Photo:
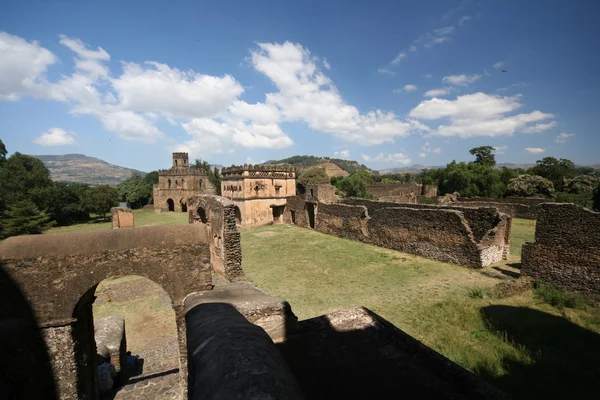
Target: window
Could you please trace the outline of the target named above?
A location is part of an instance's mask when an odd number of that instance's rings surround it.
[[[280,194],[280,190],[281,186],[275,186],[275,194],[278,195]]]

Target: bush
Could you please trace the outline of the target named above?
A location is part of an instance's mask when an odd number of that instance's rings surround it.
[[[553,306],[560,309],[567,308],[579,309],[584,308],[589,304],[584,297],[576,293],[570,292],[566,290],[558,288],[552,285],[537,281],[535,284],[534,292],[536,297]]]
[[[526,197],[541,196],[550,197],[554,194],[554,186],[552,182],[540,176],[534,175],[526,175],[524,174],[510,180],[507,186],[507,195]]]
[[[480,299],[484,298],[484,290],[479,287],[474,287],[476,288],[471,288],[468,293],[468,296],[473,299]]]

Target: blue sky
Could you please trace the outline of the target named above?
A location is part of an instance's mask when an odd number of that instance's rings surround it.
[[[147,171],[170,166],[171,151],[188,150],[190,155],[223,165],[258,162],[301,154],[355,159],[377,170],[414,164],[442,165],[452,160],[470,160],[469,149],[481,145],[496,146],[498,162],[530,163],[545,156],[569,158],[578,163],[600,163],[600,116],[597,98],[600,91],[600,25],[594,23],[600,11],[599,1],[506,0],[439,1],[312,1],[294,2],[272,1],[166,2],[162,1],[40,2],[7,0],[0,5],[0,136],[9,150],[30,154],[82,153],[124,166]]]

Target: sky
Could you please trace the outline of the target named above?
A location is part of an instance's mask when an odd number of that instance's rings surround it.
[[[494,146],[498,162],[530,163],[547,156],[567,158],[581,164],[600,163],[600,107],[597,100],[600,90],[599,0],[482,0],[258,1],[49,1],[5,0],[0,3],[0,137],[10,153],[41,154],[80,153],[126,167],[147,171],[170,167],[172,151],[188,151],[191,159],[199,158],[224,165],[260,162],[304,154],[357,160],[376,170],[418,164],[433,166],[473,159],[468,150],[479,145]]]

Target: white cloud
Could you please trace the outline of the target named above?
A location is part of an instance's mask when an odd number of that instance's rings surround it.
[[[555,127],[557,125],[556,121],[552,121],[548,123],[543,123],[532,125],[534,126],[529,126],[521,130],[522,133],[539,133]]]
[[[563,132],[558,135],[557,136],[555,140],[556,143],[566,143],[568,140],[570,138],[574,136],[575,136],[575,134],[567,133]]]
[[[323,60],[323,66],[328,70],[332,69],[330,64],[325,57]]]
[[[438,120],[443,119],[447,120],[447,124],[441,124],[431,131],[431,135],[444,136],[474,137],[481,136],[511,136],[519,129],[525,128],[528,124],[553,118],[554,114],[544,113],[537,110],[533,112],[513,115],[506,115],[523,106],[519,101],[522,96],[505,97],[478,92],[477,93],[460,96],[453,100],[435,98],[424,101],[411,110],[408,116],[421,120]]]
[[[411,159],[408,156],[401,153],[396,153],[392,154],[386,153],[379,153],[378,155],[373,157],[363,154],[361,156],[364,161],[369,162],[380,162],[384,163],[393,164],[407,165],[411,163]]]
[[[429,49],[438,44],[440,44],[452,40],[448,37],[440,37],[436,38],[433,38],[428,41],[424,46],[425,48]]]
[[[348,104],[343,100],[333,82],[318,69],[309,51],[299,44],[287,42],[282,44],[272,43],[259,43],[257,48],[251,52],[251,58],[254,68],[272,80],[279,91],[266,94],[266,104],[278,108],[284,121],[303,121],[312,129],[328,133],[347,141],[353,141],[365,145],[392,142],[397,138],[409,135],[412,130],[418,129],[418,125],[398,119],[394,113],[380,110],[376,110],[363,114],[355,107]]]
[[[482,77],[482,75],[469,75],[463,74],[459,75],[445,76],[442,81],[448,84],[462,86],[466,86],[469,84],[474,82]]]
[[[394,76],[395,74],[395,72],[385,68],[378,68],[378,73],[387,75]]]
[[[338,152],[339,151],[334,152],[334,156],[343,159],[348,159],[350,158],[350,154],[349,150],[343,150]]]
[[[401,61],[407,57],[407,53],[404,51],[402,51],[393,59],[391,63],[393,64],[397,64],[401,62]]]
[[[434,89],[426,91],[424,94],[425,97],[435,97],[444,96],[450,94],[450,89],[448,88],[441,88],[437,89]]]
[[[430,144],[430,142],[425,142],[425,144],[420,148],[426,153],[441,154],[442,150],[440,147],[432,148]]]
[[[464,26],[465,25],[467,21],[471,20],[473,18],[469,15],[464,15],[466,16],[462,16],[459,20],[458,23],[460,26]]]
[[[417,51],[417,47],[415,45],[411,45],[408,47],[408,51],[411,52],[415,52]]]
[[[494,68],[499,69],[503,67],[504,66],[504,62],[503,61],[499,61],[493,64],[493,66]]]
[[[432,74],[428,73],[430,74],[427,74],[426,73],[425,78],[429,78],[428,79],[432,77]]]
[[[250,104],[236,99],[229,107],[229,111],[232,116],[239,117],[243,119],[251,120],[260,124],[273,124],[278,122],[281,116],[279,110],[274,106],[261,103]]]
[[[531,154],[539,154],[545,152],[545,149],[543,148],[525,148],[525,150]]]
[[[6,100],[17,101],[23,94],[32,93],[37,93],[39,86],[45,83],[45,73],[48,67],[58,61],[57,57],[51,52],[43,47],[36,41],[29,42],[20,37],[11,35],[5,32],[0,32],[0,76],[0,100]]]
[[[418,155],[420,158],[424,158],[428,155],[425,153],[418,153]]]
[[[495,146],[494,149],[497,154],[503,154],[508,150],[508,146]]]
[[[40,145],[45,146],[70,146],[76,144],[75,135],[74,133],[69,133],[60,128],[51,128],[46,132],[42,133],[42,135],[34,139],[33,142]]]
[[[411,84],[406,84],[408,85],[404,85],[403,88],[394,89],[393,92],[396,93],[409,92],[417,90],[417,88],[416,86]]]

